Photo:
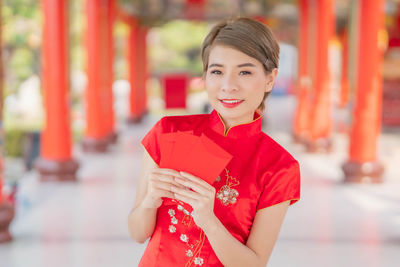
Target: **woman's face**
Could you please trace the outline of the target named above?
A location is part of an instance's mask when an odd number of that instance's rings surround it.
[[[267,76],[261,63],[257,60],[231,47],[220,45],[216,45],[211,50],[209,56],[208,69],[205,78],[205,85],[210,103],[215,110],[220,114],[227,128],[240,124],[251,122],[253,119],[254,113],[261,103],[265,92],[271,91],[277,72],[276,68]]]

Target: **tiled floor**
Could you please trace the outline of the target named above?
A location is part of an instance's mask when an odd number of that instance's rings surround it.
[[[38,183],[36,172],[29,173],[23,178],[18,197],[17,215],[12,224],[13,242],[0,245],[0,267],[62,267],[66,266],[89,267],[101,267],[136,266],[145,247],[129,239],[127,227],[127,216],[135,198],[136,182],[140,164],[142,151],[139,141],[157,118],[149,117],[140,126],[121,129],[120,142],[106,155],[84,155],[76,148],[76,154],[82,165],[78,175],[80,180],[75,183]],[[290,110],[290,100],[274,99],[266,121],[269,126],[265,130],[292,153],[299,160],[302,170],[302,199],[290,208],[268,266],[277,267],[329,267],[333,266],[356,267],[400,267],[400,172],[397,167],[400,162],[400,137],[393,135],[383,135],[380,141],[380,157],[386,167],[385,183],[377,185],[355,185],[343,184],[340,166],[346,158],[346,136],[338,134],[334,136],[335,149],[331,155],[312,155],[304,153],[302,147],[291,143],[287,124],[278,123],[275,115],[279,114],[279,120],[289,120],[290,114],[281,110]]]

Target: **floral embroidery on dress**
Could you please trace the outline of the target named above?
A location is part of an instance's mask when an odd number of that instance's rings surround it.
[[[192,257],[193,255],[193,253],[189,248],[186,252],[186,256],[188,257]]]
[[[182,219],[182,223],[187,226],[189,227],[191,225],[192,221],[192,216],[193,218],[192,214],[193,212],[191,213],[182,206],[183,205],[178,204],[177,207],[178,210],[183,212],[184,213],[184,217]]]
[[[186,225],[187,227],[191,227],[190,226],[192,223],[192,217],[189,215],[187,215],[185,214],[182,219],[182,224]]]
[[[239,195],[238,191],[236,189],[232,189],[231,187],[239,185],[240,183],[237,179],[230,175],[229,174],[229,170],[225,169],[226,180],[226,184],[221,187],[216,194],[216,198],[220,200],[222,204],[226,206],[230,204],[235,204]]]
[[[204,261],[202,258],[198,257],[197,256],[194,260],[195,265],[202,265]]]
[[[182,233],[180,237],[181,241],[182,241],[186,243],[188,242],[188,238],[187,235],[183,234]]]
[[[169,231],[172,233],[176,232],[176,227],[172,225],[169,226]]]
[[[169,209],[168,213],[170,216],[174,216],[175,215],[175,211],[173,209]]]
[[[201,230],[200,235],[200,240],[197,240],[195,245],[193,249],[194,251],[194,253],[191,249],[190,252],[192,252],[192,255],[189,260],[186,264],[185,267],[193,266],[193,264],[196,265],[201,265],[204,263],[204,259],[201,257],[200,256],[202,248],[204,244],[205,239],[205,235],[204,231]]]
[[[205,233],[201,229],[196,226],[200,231],[200,236],[199,240],[189,242],[189,236],[185,234],[181,233],[180,236],[176,226],[180,220],[182,224],[187,226],[188,230],[193,220],[193,212],[194,211],[190,212],[184,208],[183,203],[179,204],[177,201],[173,201],[177,204],[177,210],[183,212],[183,217],[179,220],[175,217],[177,212],[172,208],[167,211],[171,219],[171,225],[169,225],[168,229],[171,234],[177,233],[179,235],[179,239],[186,244],[188,248],[185,253],[188,258],[185,267],[195,266],[200,266],[204,264],[204,259],[200,256],[201,252],[205,239]]]

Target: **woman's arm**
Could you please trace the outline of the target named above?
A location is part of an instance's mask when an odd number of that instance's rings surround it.
[[[212,222],[209,226],[204,229],[206,235],[218,258],[226,267],[243,266],[266,266],[276,241],[284,218],[290,202],[288,201],[257,211],[246,246],[233,237],[221,222],[215,217],[216,221]]]
[[[173,179],[175,175],[179,175],[179,173],[173,170],[167,169],[160,169],[150,156],[146,150],[145,151],[143,157],[141,170],[138,184],[135,204],[128,217],[128,226],[131,237],[139,243],[144,243],[153,233],[156,221],[157,208],[162,204],[162,197],[166,197],[173,198],[173,195],[170,190],[172,185],[179,186]]]
[[[155,223],[156,218],[157,208],[151,207],[151,205],[146,205],[143,200],[147,192],[148,182],[148,178],[152,170],[158,166],[152,159],[146,150],[145,150],[142,161],[142,167],[140,172],[138,184],[137,189],[136,198],[133,209],[131,211],[128,218],[128,226],[131,237],[136,241],[140,243],[144,243],[152,234],[154,229]]]
[[[281,226],[289,205],[289,200],[276,205],[259,210],[256,214],[246,245],[243,244],[231,235],[225,227],[213,213],[215,194],[215,188],[199,178],[189,174],[180,172],[184,179],[178,178],[174,179],[182,185],[192,189],[193,191],[183,188],[173,188],[175,198],[190,204],[193,208],[193,218],[195,222],[205,233],[215,253],[224,266],[228,267],[243,266],[266,266],[279,233]]]

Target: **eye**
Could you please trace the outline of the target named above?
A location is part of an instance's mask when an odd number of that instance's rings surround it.
[[[222,72],[218,70],[211,70],[210,73],[213,74],[219,75],[223,73]]]
[[[246,71],[241,71],[239,75],[250,75],[251,73],[252,72]]]

